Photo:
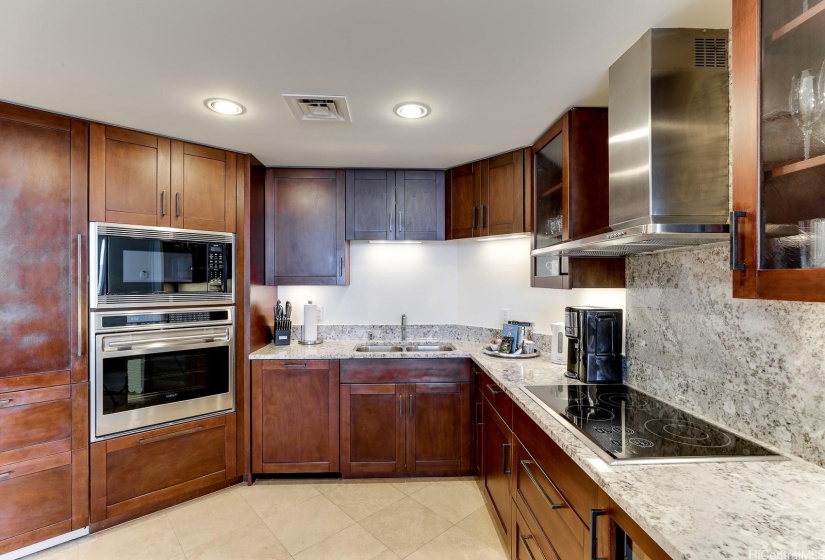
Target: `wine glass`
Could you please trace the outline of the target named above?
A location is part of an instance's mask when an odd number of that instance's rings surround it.
[[[825,61],[819,69],[806,69],[793,76],[789,96],[789,111],[795,123],[803,131],[804,145],[804,159],[808,159],[810,155],[810,148],[812,128],[822,115],[825,104],[823,97],[825,90],[823,83],[825,79]]]

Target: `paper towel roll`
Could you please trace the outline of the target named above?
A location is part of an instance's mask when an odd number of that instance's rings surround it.
[[[305,304],[304,310],[303,340],[306,342],[315,342],[317,339],[317,305],[311,304]]]

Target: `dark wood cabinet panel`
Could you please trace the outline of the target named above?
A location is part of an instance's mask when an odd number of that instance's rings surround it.
[[[193,421],[96,443],[91,445],[91,521],[99,524],[111,518],[125,519],[141,515],[162,507],[177,496],[194,495],[197,490],[223,483],[235,476],[235,414],[227,414]]]
[[[471,470],[471,450],[470,401],[471,387],[469,383],[417,383],[407,385],[408,403],[407,413],[408,423],[407,434],[406,471],[411,472],[463,473]]]
[[[346,170],[346,240],[385,240],[394,239],[397,226],[395,211],[396,174],[394,170],[374,169]]]
[[[266,210],[265,243],[266,258],[266,281],[268,285],[345,285],[349,284],[348,259],[348,244],[345,239],[345,179],[343,170],[281,169],[268,169],[266,177],[265,202]]]
[[[144,133],[96,123],[91,123],[90,128],[89,180],[90,198],[90,220],[137,225],[170,226],[170,143],[168,139]]]
[[[171,198],[170,203],[171,225],[175,227],[199,230],[235,232],[235,216],[236,202],[236,156],[233,152],[172,140],[171,149]]]
[[[490,402],[485,399],[484,460],[484,482],[485,500],[491,510],[495,526],[504,542],[509,542],[510,538],[511,511],[512,503],[510,496],[510,481],[512,469],[512,434],[508,426],[495,410]]]
[[[396,172],[396,203],[395,207],[396,225],[395,239],[402,240],[445,240],[444,218],[445,212],[445,180],[443,171],[417,170],[401,170]]]
[[[42,449],[53,449],[46,444],[70,439],[72,432],[72,415],[71,390],[69,386],[51,388],[35,389],[27,391],[6,393],[0,394],[0,426],[14,427],[14,429],[0,429],[0,462],[3,462],[3,456],[14,453],[17,457],[26,452],[23,448],[40,445]]]
[[[474,364],[471,368],[473,376],[472,392],[473,416],[473,445],[472,468],[475,475],[479,477],[483,477],[483,454],[484,448],[483,443],[484,415],[483,398],[481,390],[482,371]]]
[[[532,220],[531,177],[524,168],[530,163],[529,150],[519,149],[489,158],[457,167],[447,171],[449,187],[446,197],[447,203],[447,226],[449,239],[456,239],[527,232],[531,230]]]
[[[515,506],[513,512],[512,525],[513,529],[509,548],[512,560],[558,560],[558,557],[550,544],[538,528],[534,519],[530,519],[530,513],[524,514]]]
[[[252,472],[261,473],[337,472],[339,468],[339,369],[337,360],[307,360],[269,361],[255,360],[252,369]]]
[[[403,384],[342,384],[340,387],[341,425],[341,448],[340,453],[342,474],[354,476],[374,474],[391,476],[405,472],[405,456],[406,404]]]
[[[441,382],[458,383],[471,381],[470,361],[466,359],[424,358],[389,358],[387,359],[346,359],[340,361],[341,383],[437,383]]]
[[[607,108],[572,108],[551,125],[534,144],[529,153],[532,167],[529,173],[534,177],[532,214],[533,232],[532,249],[537,250],[562,242],[606,231],[609,225],[608,204],[608,151]],[[531,286],[536,287],[561,289],[584,288],[621,288],[625,286],[625,263],[623,258],[570,258],[548,255],[532,257]]]
[[[0,378],[70,371],[77,380],[84,380],[87,370],[84,340],[86,325],[83,310],[78,308],[78,297],[84,303],[85,279],[82,257],[86,247],[88,123],[29,109],[0,103],[0,190],[3,202],[0,212],[0,229],[4,242],[3,288],[5,313],[0,330]]]

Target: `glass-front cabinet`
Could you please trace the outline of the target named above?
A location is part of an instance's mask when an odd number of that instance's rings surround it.
[[[825,117],[825,0],[734,0],[733,53],[732,67],[733,179],[732,251],[733,291],[735,297],[808,301],[825,301]]]

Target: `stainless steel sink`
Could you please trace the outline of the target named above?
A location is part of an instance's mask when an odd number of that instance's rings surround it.
[[[361,352],[389,353],[400,352],[435,352],[454,351],[455,347],[451,344],[439,343],[424,343],[422,344],[394,344],[390,345],[384,344],[362,344],[356,347],[354,351]]]

